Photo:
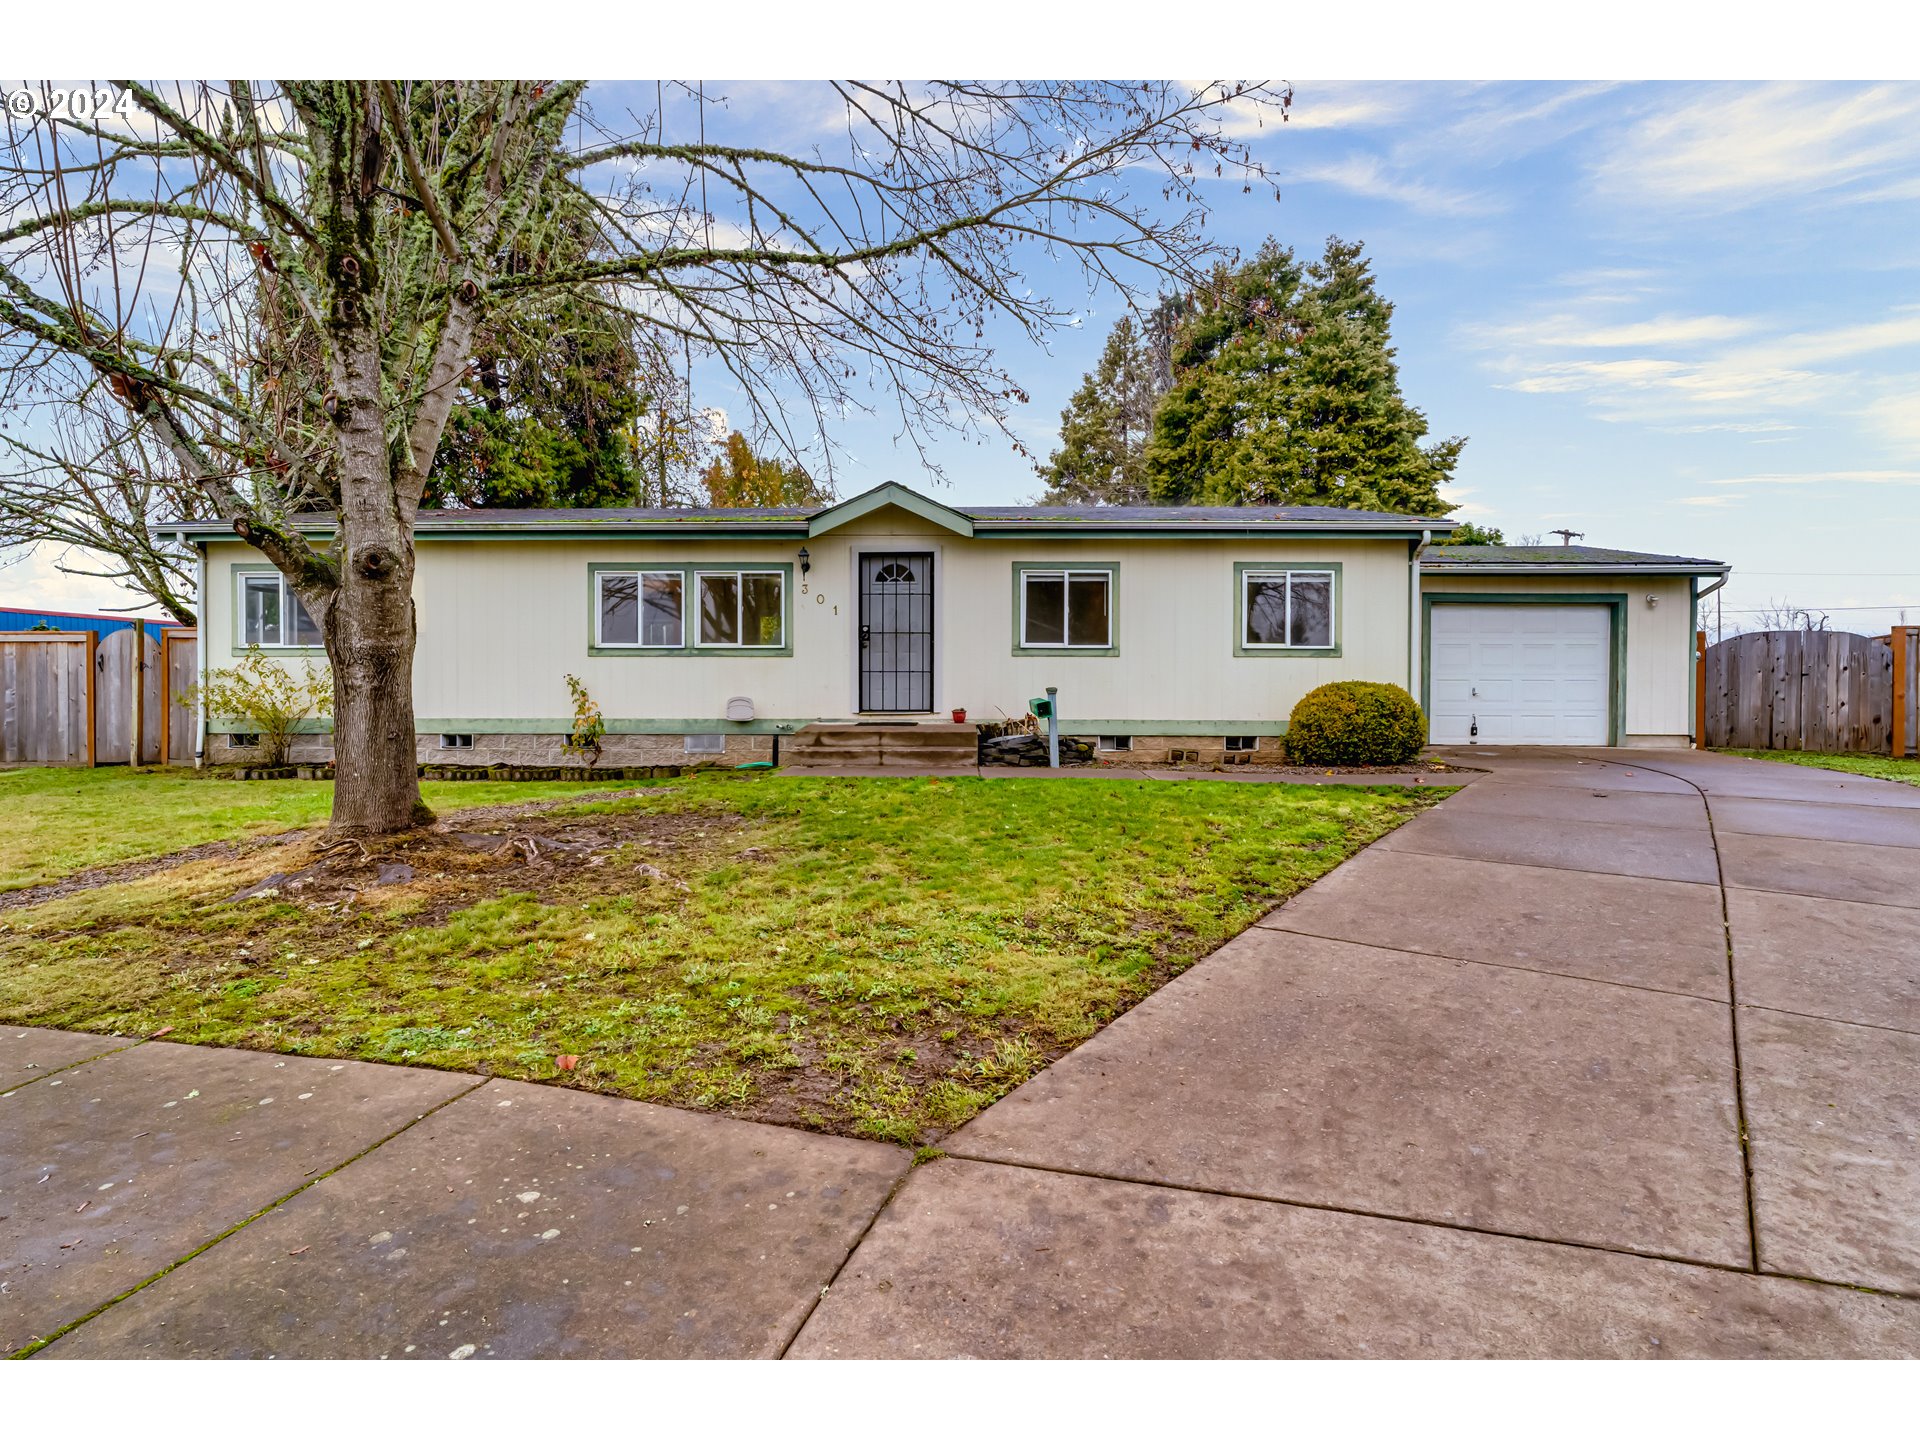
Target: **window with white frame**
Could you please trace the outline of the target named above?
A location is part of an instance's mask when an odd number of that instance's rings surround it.
[[[775,648],[784,646],[784,574],[779,571],[719,571],[697,570],[694,577],[698,595],[698,645],[705,647]]]
[[[1304,570],[1244,571],[1242,578],[1242,645],[1249,649],[1333,649],[1335,642],[1335,579],[1332,570]]]
[[[684,576],[677,570],[655,571],[598,571],[597,575],[596,600],[597,617],[596,642],[601,647],[680,648],[685,645]]]
[[[241,641],[245,646],[315,648],[323,644],[320,631],[282,574],[277,573],[243,573],[240,577]]]
[[[1021,645],[1026,648],[1105,649],[1112,648],[1112,574],[1111,570],[1028,569],[1021,572]]]

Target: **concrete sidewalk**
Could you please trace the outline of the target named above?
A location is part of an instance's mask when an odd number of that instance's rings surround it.
[[[540,1086],[425,1071],[33,1031],[0,1032],[0,1346],[58,1356],[1785,1356],[1920,1356],[1920,789],[1791,767],[1684,753],[1478,751],[1460,757],[1489,773],[1339,868],[947,1139],[948,1157],[911,1170],[903,1150]]]
[[[0,1354],[41,1344],[46,1357],[762,1357],[780,1354],[910,1162],[903,1149],[696,1114],[565,1089],[448,1073],[149,1042],[137,1045],[54,1032],[6,1030],[0,1042],[0,1160]]]

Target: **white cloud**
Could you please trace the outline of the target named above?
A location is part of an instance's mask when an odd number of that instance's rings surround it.
[[[1869,361],[1888,352],[1920,349],[1920,304],[1891,307],[1873,319],[1791,331],[1778,317],[1663,312],[1640,319],[1622,318],[1620,309],[1578,297],[1543,314],[1463,328],[1465,342],[1488,351],[1503,388],[1521,393],[1579,396],[1607,420],[1644,423],[1683,434],[1715,431],[1777,437],[1795,428],[1783,415],[1821,413],[1859,417],[1894,444],[1920,441],[1920,377],[1875,372]]]
[[[1920,166],[1920,84],[1856,86],[1784,83],[1758,86],[1714,85],[1684,102],[1649,114],[1630,129],[1622,143],[1594,168],[1594,180],[1604,199],[1626,198],[1684,209],[1737,209],[1764,201],[1776,202],[1847,189],[1871,181],[1901,183]]]
[[[146,599],[109,580],[73,572],[60,566],[90,568],[100,563],[84,552],[46,542],[0,555],[0,577],[4,578],[6,604],[17,608],[96,612],[125,612],[143,603]]]
[[[1405,206],[1419,214],[1461,216],[1489,214],[1505,208],[1504,202],[1486,194],[1452,190],[1405,173],[1377,155],[1353,154],[1341,159],[1293,171],[1283,178],[1287,182],[1326,184],[1366,198],[1384,200]]]
[[[1920,470],[1850,470],[1838,471],[1794,473],[1770,473],[1709,480],[1704,483],[1719,486],[1813,486],[1839,484],[1857,484],[1905,486],[1920,485]]]
[[[1667,348],[1735,338],[1754,332],[1763,323],[1755,317],[1662,315],[1638,322],[1597,325],[1576,315],[1562,313],[1501,326],[1480,328],[1476,333],[1483,342],[1573,348]]]
[[[1422,96],[1420,87],[1400,83],[1384,82],[1295,81],[1287,129],[1343,129],[1384,128],[1400,124],[1431,96]],[[1250,115],[1253,107],[1244,107]]]

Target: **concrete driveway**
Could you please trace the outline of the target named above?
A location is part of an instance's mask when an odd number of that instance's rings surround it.
[[[1920,788],[1693,753],[1473,751],[1456,757],[1494,772],[1349,862],[947,1139],[948,1159],[914,1172],[792,1346],[792,1355],[1611,1356],[1920,1355]]]
[[[56,1356],[1805,1356],[1920,1355],[1920,788],[1687,752],[1476,752],[1461,757],[1493,772],[1356,857],[946,1140],[947,1157],[911,1170],[905,1151],[557,1089],[433,1072],[31,1031],[0,1031],[0,1347]]]

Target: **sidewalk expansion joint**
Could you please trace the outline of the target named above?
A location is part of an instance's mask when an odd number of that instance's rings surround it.
[[[117,1054],[123,1054],[150,1041],[152,1036],[132,1037],[127,1044],[89,1056],[29,1077],[0,1091],[1,1100],[39,1081],[53,1077]]]
[[[1586,983],[1699,1001],[1707,1004],[1726,1005],[1728,1001],[1718,997],[1624,981],[1612,980],[1543,967],[1385,945],[1271,923],[1263,919],[1255,923],[1257,928],[1339,943],[1352,944],[1420,959],[1472,965],[1571,980]]]
[[[492,1077],[477,1077],[476,1083],[433,1105],[414,1118],[334,1165],[305,1179],[297,1186],[253,1212],[133,1286],[103,1302],[85,1314],[60,1326],[13,1352],[6,1358],[16,1360],[28,1359],[70,1333],[165,1277],[238,1232],[428,1119],[447,1106],[467,1097],[491,1081]]]
[[[1920,1302],[1920,1293],[1866,1286],[1859,1283],[1772,1270],[1758,1270],[1743,1264],[1709,1260],[1689,1255],[1553,1237],[1345,1205],[1116,1173],[950,1150],[948,1158],[1032,1172],[1098,1180],[1147,1188],[1273,1205],[1541,1245],[1561,1247],[1640,1260],[1669,1263],[1733,1275],[1791,1280],[1824,1287],[1867,1293],[1903,1301]]]
[[[1708,832],[1718,879],[1726,959],[1726,972],[1732,1060],[1734,1074],[1737,1130],[1744,1181],[1752,1273],[1762,1273],[1760,1237],[1758,1227],[1751,1135],[1744,1093],[1744,1074],[1742,1057],[1734,944],[1723,858],[1719,849],[1710,794],[1705,788],[1682,776],[1650,766],[1639,766],[1653,773],[1663,774],[1689,785],[1699,793],[1707,814]]]
[[[784,1360],[817,1310],[868,1237],[880,1217],[889,1207],[919,1167],[911,1164],[895,1181],[869,1217],[826,1282],[808,1301],[803,1312],[779,1347],[775,1358]]]

